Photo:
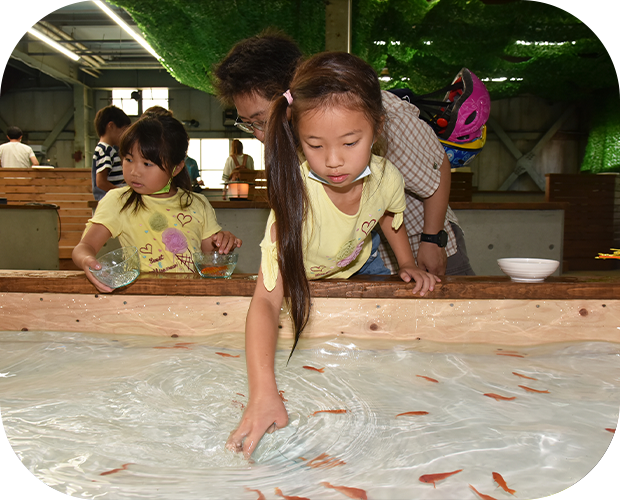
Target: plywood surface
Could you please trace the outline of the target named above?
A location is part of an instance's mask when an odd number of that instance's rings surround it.
[[[620,301],[580,300],[429,300],[316,298],[312,304],[310,320],[302,335],[304,339],[323,337],[335,337],[342,341],[347,339],[406,340],[452,343],[481,343],[522,346],[559,342],[593,340],[620,342]],[[152,335],[171,338],[184,338],[225,333],[243,333],[250,298],[237,296],[219,297],[190,297],[95,295],[0,293],[4,331],[55,331],[97,333],[109,335]],[[291,321],[284,311],[280,318],[280,338],[288,344],[292,338]]]

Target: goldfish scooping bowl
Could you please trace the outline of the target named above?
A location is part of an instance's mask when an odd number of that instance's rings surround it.
[[[517,282],[541,282],[546,278],[556,271],[560,263],[556,260],[531,258],[503,258],[498,260],[498,264],[501,269],[506,275],[510,276],[511,280]]]
[[[216,251],[213,252],[207,253],[197,252],[193,254],[194,263],[197,270],[201,277],[206,278],[230,278],[236,266],[238,258],[238,253],[221,254]]]
[[[97,259],[101,266],[100,270],[89,268],[94,277],[99,281],[113,289],[122,287],[130,284],[140,275],[140,264],[138,250],[135,246],[125,246],[110,252]]]

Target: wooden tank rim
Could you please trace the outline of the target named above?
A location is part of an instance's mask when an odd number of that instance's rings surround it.
[[[340,280],[318,280],[310,283],[313,296],[324,298],[392,298],[418,300],[457,299],[490,299],[494,300],[511,299],[552,300],[587,299],[602,300],[620,300],[620,277],[551,277],[540,283],[517,283],[504,276],[442,277],[442,282],[437,284],[434,291],[428,293],[423,297],[411,294],[412,284],[405,283],[395,276],[366,276]],[[168,274],[144,273],[132,284],[116,291],[111,295],[194,296],[229,296],[252,297],[256,282],[256,275],[236,274],[230,279],[204,279],[194,274],[172,273]],[[0,270],[0,293],[49,293],[94,295],[99,293],[81,271]]]

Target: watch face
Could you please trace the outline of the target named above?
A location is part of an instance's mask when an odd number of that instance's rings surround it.
[[[448,240],[448,236],[446,232],[447,231],[442,230],[437,234],[438,238],[438,246],[444,248],[447,244]]]

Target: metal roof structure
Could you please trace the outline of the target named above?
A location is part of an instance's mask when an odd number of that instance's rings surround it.
[[[144,48],[100,8],[94,1],[84,1],[62,7],[40,19],[32,28],[45,35],[79,57],[76,63],[27,31],[19,41],[12,52],[3,76],[2,88],[3,92],[16,88],[53,85],[49,78],[71,85],[82,84],[92,88],[109,87],[114,83],[123,85],[130,73],[134,78],[137,72],[155,73],[165,80],[166,85],[174,84],[174,81],[155,57]],[[105,3],[130,27],[140,35],[140,31],[130,16],[121,8]],[[138,82],[132,82],[128,86],[137,86]]]

